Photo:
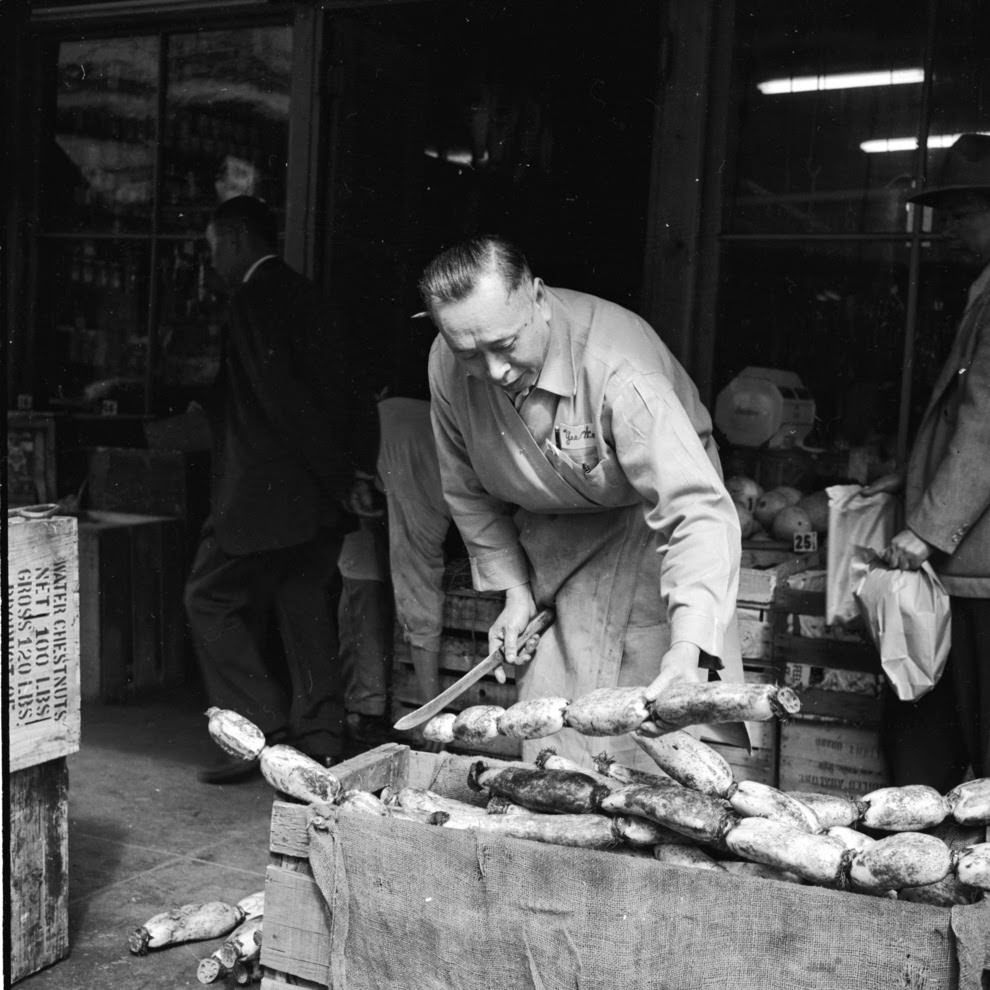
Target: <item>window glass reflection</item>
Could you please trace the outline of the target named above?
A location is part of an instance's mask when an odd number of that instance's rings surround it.
[[[735,185],[729,228],[736,233],[796,233],[829,234],[906,230],[905,197],[910,194],[912,156],[873,150],[870,143],[917,134],[922,92],[925,0],[883,1],[867,6],[847,0],[827,0],[798,4],[774,0],[741,8],[737,20],[736,60],[739,107],[739,144]]]
[[[237,194],[258,195],[280,211],[284,203],[287,159],[291,44],[290,27],[265,27],[174,35],[169,38],[162,200],[163,230],[203,230],[214,205]]]
[[[153,189],[159,39],[151,37],[63,42],[58,49],[54,131],[42,180],[45,187],[45,203],[52,226],[97,231],[136,231],[149,229]]]

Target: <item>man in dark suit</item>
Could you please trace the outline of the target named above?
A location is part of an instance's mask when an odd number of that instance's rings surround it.
[[[969,771],[979,778],[990,773],[990,665],[986,646],[990,639],[990,135],[964,134],[949,148],[937,185],[911,198],[914,203],[934,208],[944,230],[947,249],[979,273],[969,291],[966,308],[916,434],[905,470],[874,481],[862,494],[904,490],[906,527],[894,536],[885,554],[889,565],[902,569],[918,569],[928,559],[950,595],[952,624],[951,647],[947,668],[933,690],[912,704],[890,697],[885,711],[885,746],[895,784],[928,784],[943,792],[961,782]]]
[[[259,726],[270,743],[287,742],[323,762],[336,760],[343,750],[344,711],[335,617],[329,607],[327,584],[337,561],[344,532],[353,527],[354,517],[343,508],[366,494],[354,479],[357,467],[373,474],[376,441],[354,429],[361,416],[344,338],[327,304],[310,281],[284,264],[276,254],[276,221],[268,206],[253,197],[238,196],[219,205],[207,231],[213,266],[231,293],[220,370],[209,407],[213,440],[211,509],[186,587],[185,604],[210,705],[235,710]],[[257,764],[226,758],[198,774],[201,782],[223,783],[251,775]],[[276,615],[287,667],[287,678],[272,670],[265,656],[265,625],[272,611]]]

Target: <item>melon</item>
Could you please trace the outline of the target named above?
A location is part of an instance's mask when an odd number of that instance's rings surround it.
[[[726,480],[725,485],[734,501],[744,506],[751,512],[754,508],[757,500],[763,492],[762,488],[755,480],[744,475],[734,475]]]
[[[750,509],[746,505],[739,501],[734,499],[733,501],[739,520],[742,539],[746,539],[753,535],[757,528],[757,524]]]
[[[753,514],[760,525],[769,530],[773,520],[778,513],[789,505],[784,495],[779,492],[771,490],[760,496],[753,509]]]
[[[803,492],[792,486],[782,485],[776,487],[771,490],[784,496],[788,505],[797,505],[803,496]]]
[[[775,516],[771,525],[772,535],[778,540],[790,542],[796,534],[812,531],[811,521],[805,510],[796,505],[783,507]]]
[[[803,509],[808,514],[813,530],[819,533],[826,533],[828,529],[829,511],[829,498],[826,491],[820,490],[803,497],[798,503],[798,507]]]

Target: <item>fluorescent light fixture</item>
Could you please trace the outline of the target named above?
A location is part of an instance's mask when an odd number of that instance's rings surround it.
[[[924,79],[924,71],[920,68],[907,68],[865,72],[791,77],[767,80],[756,85],[763,95],[775,95],[858,88],[881,87],[922,83]]]
[[[867,153],[880,153],[913,151],[917,149],[917,139],[913,137],[896,137],[892,138],[873,139],[865,141],[860,144],[861,150]],[[927,145],[929,149],[948,148],[962,135],[958,134],[943,134],[941,135],[929,135]],[[976,132],[986,135],[990,132]]]

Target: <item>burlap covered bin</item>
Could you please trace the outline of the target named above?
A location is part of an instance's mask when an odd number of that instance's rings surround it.
[[[613,852],[585,851],[275,800],[273,810],[262,957],[264,990],[301,986],[353,990],[488,990],[505,987],[514,990],[775,990],[978,990],[990,947],[990,908],[984,903],[950,910],[813,887],[709,873]],[[464,797],[469,757],[418,753],[391,743],[340,766],[346,785],[371,790],[408,784]]]

